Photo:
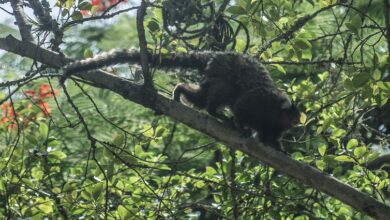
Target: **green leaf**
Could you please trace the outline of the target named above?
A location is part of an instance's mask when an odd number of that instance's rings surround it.
[[[62,1],[57,1],[58,4],[59,2],[61,6],[67,9],[69,9],[73,6],[74,2],[74,0],[60,0]]]
[[[130,218],[131,217],[129,212],[128,211],[124,206],[120,205],[119,205],[117,210],[121,220],[125,220]]]
[[[387,182],[386,180],[382,180],[382,182],[381,180],[376,188],[379,190],[381,190],[386,186]]]
[[[368,84],[364,86],[361,91],[362,97],[367,99],[372,97],[373,96],[373,92],[374,92],[372,87]]]
[[[286,17],[281,17],[278,22],[281,26],[282,25],[288,23],[288,18]]]
[[[346,89],[351,91],[355,90],[354,86],[351,79],[348,78],[344,80],[343,84]]]
[[[113,144],[118,147],[123,145],[125,138],[123,133],[116,133],[113,140]]]
[[[67,157],[67,156],[64,152],[56,150],[54,151],[52,151],[48,153],[48,155],[53,157],[59,160],[61,160]]]
[[[133,184],[140,180],[140,178],[136,176],[131,176],[129,179],[129,184]]]
[[[178,52],[184,53],[188,53],[187,49],[184,47],[177,47],[176,50]]]
[[[95,14],[99,12],[100,10],[100,6],[98,5],[94,5],[92,6],[90,12],[91,10],[92,14]]]
[[[47,125],[44,123],[40,122],[39,125],[39,131],[40,137],[44,138],[46,139],[48,135],[48,130],[49,130]]]
[[[204,188],[205,184],[203,181],[198,181],[195,183],[195,187],[200,188],[198,189]]]
[[[381,71],[379,69],[375,69],[372,74],[373,79],[376,81],[381,79]]]
[[[327,148],[327,145],[324,143],[320,143],[318,146],[318,150],[321,156],[324,156]]]
[[[354,155],[359,158],[363,156],[365,153],[367,149],[365,148],[367,147],[362,146],[360,147],[358,147],[354,149]]]
[[[135,146],[135,150],[133,151],[135,151],[135,155],[140,156],[144,155],[144,152],[141,145],[139,145],[139,144]]]
[[[297,39],[294,44],[294,48],[301,49],[299,50],[304,50],[308,49],[312,47],[311,43],[309,41],[305,39]]]
[[[64,17],[68,15],[69,11],[68,9],[64,8],[61,13],[61,16]]]
[[[346,134],[346,131],[344,129],[338,128],[334,128],[332,132],[332,136],[330,137],[337,139],[342,136]]]
[[[100,196],[103,196],[104,192],[104,185],[103,183],[99,183],[95,185],[92,190],[92,196],[95,201],[99,199]]]
[[[43,204],[38,205],[38,208],[43,212],[46,214],[51,214],[53,212],[53,208],[50,202],[46,202]]]
[[[91,2],[81,2],[78,6],[77,8],[81,10],[90,10],[92,6],[90,3]]]
[[[335,160],[342,162],[355,162],[355,160],[349,156],[345,155],[343,155],[335,157]]]
[[[286,74],[286,71],[285,70],[281,65],[277,64],[270,64],[274,67],[280,72],[284,74]]]
[[[359,29],[362,25],[362,20],[359,14],[356,14],[352,17],[351,22],[355,28]]]
[[[299,161],[303,159],[304,157],[301,152],[295,152],[290,156],[295,160],[299,160]]]
[[[91,48],[86,48],[83,53],[84,58],[90,58],[94,56],[93,51],[92,52]]]
[[[377,83],[377,86],[382,90],[386,92],[390,92],[390,82],[385,82],[381,81]]]
[[[302,53],[302,59],[308,60],[312,60],[312,53],[311,49],[305,49],[307,50],[303,50]]]
[[[43,171],[36,167],[35,167],[31,169],[31,176],[36,179],[39,180],[41,180],[42,179],[44,175]]]
[[[323,160],[317,160],[316,162],[316,166],[319,170],[323,171],[325,167],[326,164],[325,163]]]
[[[375,100],[376,104],[380,106],[381,107],[387,103],[388,99],[387,95],[384,93],[382,93],[378,95],[375,98]]]
[[[81,197],[87,200],[91,200],[91,198],[92,200],[91,195],[89,191],[82,191],[81,193]]]
[[[83,19],[83,15],[80,13],[82,12],[76,11],[72,14],[71,18],[74,20],[79,20]]]
[[[360,37],[360,36],[359,32],[362,24],[362,21],[360,15],[357,14],[353,16],[350,21],[345,23],[346,27],[350,30],[355,34]]]
[[[205,174],[209,176],[212,176],[217,173],[215,169],[209,166],[208,167],[207,165]]]
[[[166,130],[164,127],[158,127],[155,135],[157,137],[162,137],[164,134]]]
[[[235,51],[240,52],[244,51],[246,44],[247,43],[243,40],[239,38],[236,39],[236,44]]]
[[[246,10],[243,7],[239,6],[232,6],[228,8],[227,9],[226,11],[232,14],[237,15],[241,15],[246,14]]]
[[[305,124],[307,121],[307,115],[306,114],[302,112],[300,115],[300,117],[299,121],[301,124]]]
[[[359,88],[366,84],[369,80],[371,75],[366,72],[362,72],[358,74],[353,77],[352,82],[352,83],[355,88]]]
[[[314,7],[315,3],[314,4],[313,0],[305,0],[309,3]]]
[[[347,144],[346,148],[349,149],[350,149],[354,148],[358,146],[358,140],[356,139],[350,139]]]
[[[57,139],[53,137],[49,137],[48,140],[48,146],[53,147],[59,146],[61,143],[61,142],[57,140]]]
[[[355,34],[359,36],[359,34],[358,29],[355,28],[351,22],[346,22],[345,24],[347,28]]]
[[[146,27],[147,25],[147,27],[150,31],[151,32],[156,32],[160,30],[159,24],[156,20],[152,19],[148,21]]]
[[[366,160],[368,163],[376,159],[380,154],[377,152],[370,152],[366,158],[368,158]]]
[[[60,194],[61,193],[61,189],[57,187],[54,187],[52,190],[52,192],[56,194]]]

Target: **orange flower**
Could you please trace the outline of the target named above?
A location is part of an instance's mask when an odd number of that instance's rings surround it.
[[[24,93],[25,95],[33,97],[36,95],[36,92],[32,90],[25,90]]]
[[[91,3],[91,5],[95,6],[96,5],[100,5],[101,4],[101,0],[92,0]]]
[[[95,0],[91,0],[91,5],[99,8],[97,10],[98,12],[102,12],[109,8],[111,6],[118,3],[119,2],[127,2],[127,0]],[[84,16],[90,15],[91,14],[90,11],[85,10],[81,10],[80,13]]]
[[[7,111],[10,106],[10,103],[8,102],[4,102],[1,106],[2,111],[3,113]]]
[[[4,102],[1,107],[2,111],[2,116],[5,117],[14,117],[15,115],[15,113],[9,102]]]
[[[58,90],[53,90],[52,92],[50,85],[46,83],[45,83],[41,85],[39,89],[39,93],[40,99],[44,99],[50,97],[54,96],[53,95],[53,93],[56,94],[58,94]]]
[[[4,102],[1,106],[2,113],[2,117],[0,119],[0,124],[1,124],[14,121],[15,112],[14,111],[9,102]],[[15,128],[16,126],[17,125],[13,123],[8,125],[8,128]]]
[[[7,122],[11,120],[7,117],[2,117],[0,120],[0,124],[6,123]]]
[[[83,17],[89,15],[89,11],[85,10],[80,10],[80,14],[81,13]]]
[[[38,103],[38,105],[41,109],[44,115],[47,116],[51,113],[51,109],[48,104],[49,103],[43,102],[42,101]]]
[[[11,123],[13,124],[9,124],[7,128],[9,129],[13,129],[17,128],[17,124],[15,123]]]

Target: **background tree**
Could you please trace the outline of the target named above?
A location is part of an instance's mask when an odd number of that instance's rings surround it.
[[[388,219],[390,210],[387,205],[390,181],[388,177],[389,115],[388,97],[390,92],[389,75],[390,28],[388,0],[378,1],[287,0],[271,1],[262,0],[216,1],[159,0],[136,3],[129,1],[77,1],[61,0],[54,3],[43,0],[0,0],[0,9],[13,17],[16,26],[2,24],[0,38],[1,58],[0,75],[1,132],[0,187],[0,215],[4,218],[61,219],[93,218],[116,219],[351,219]],[[169,100],[173,86],[182,81],[197,82],[202,76],[188,70],[159,70],[151,66],[148,52],[162,57],[195,50],[234,51],[252,56],[266,65],[276,83],[290,95],[302,112],[301,125],[289,131],[281,140],[286,153],[278,152],[242,135],[238,131],[206,114]],[[62,89],[57,83],[64,65],[75,59],[87,58],[112,49],[125,49],[134,47],[140,50],[140,65],[114,65],[105,69],[76,74],[68,79]]]

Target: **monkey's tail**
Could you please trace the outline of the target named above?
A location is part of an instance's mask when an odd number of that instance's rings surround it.
[[[101,68],[107,66],[124,63],[140,63],[140,51],[132,49],[134,50],[114,50],[110,52],[101,54],[94,57],[83,60],[76,61],[71,63],[64,67],[64,72],[60,80],[60,84],[63,85],[66,79],[75,73],[88,71]],[[176,53],[170,54],[148,54],[149,58],[149,63],[153,66],[159,68],[167,68],[174,67],[196,69],[204,69],[209,61],[214,54],[208,51],[203,52]]]
[[[206,106],[206,96],[205,91],[199,88],[195,88],[188,84],[183,83],[179,83],[175,88],[173,92],[173,100],[180,102],[181,96],[183,95],[185,100],[183,100],[189,104],[193,105],[196,107],[200,109],[204,109]]]

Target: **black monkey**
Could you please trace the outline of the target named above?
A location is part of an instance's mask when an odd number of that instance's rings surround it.
[[[292,104],[287,95],[277,88],[264,66],[257,61],[247,56],[235,53],[218,53],[208,63],[206,67],[203,71],[205,78],[197,88],[187,84],[181,84],[177,85],[173,93],[173,98],[178,102],[183,95],[187,101],[197,107],[202,109],[206,109],[211,115],[219,116],[218,110],[226,106],[232,110],[234,117],[234,121],[237,127],[244,128],[248,127],[257,130],[260,141],[279,149],[278,139],[284,131],[296,125],[299,121],[300,114],[296,106]]]
[[[292,127],[298,123],[300,115],[299,111],[296,106],[292,104],[288,96],[276,86],[265,67],[258,61],[248,56],[231,52],[217,52],[205,51],[203,52],[197,52],[183,53],[160,56],[153,54],[149,54],[150,63],[154,66],[163,68],[170,67],[188,68],[197,69],[204,77],[197,87],[182,83],[177,85],[173,93],[174,100],[179,101],[182,96],[191,104],[201,109],[205,109],[213,116],[221,116],[220,110],[226,106],[232,110],[235,124],[242,129],[252,128],[257,132],[260,140],[267,144],[277,148],[279,147],[277,140],[284,131]],[[67,77],[75,73],[96,69],[107,65],[111,65],[119,63],[138,63],[140,59],[140,55],[138,51],[134,50],[123,50],[121,51],[115,51],[92,58],[72,63],[64,68],[64,74],[60,81],[63,84]]]

